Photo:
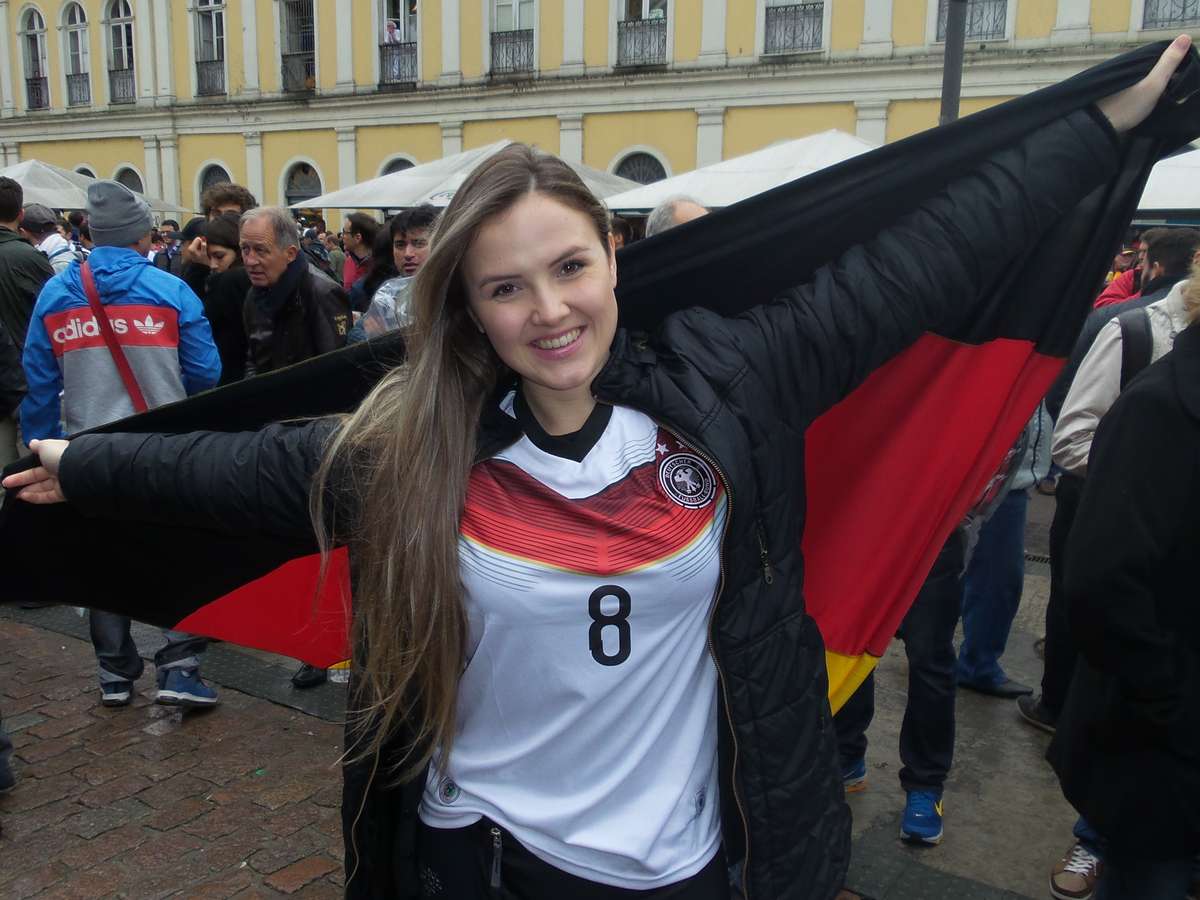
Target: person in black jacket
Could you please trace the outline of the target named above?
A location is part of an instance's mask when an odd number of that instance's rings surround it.
[[[248,347],[244,318],[245,300],[251,284],[241,259],[239,231],[239,214],[226,211],[204,223],[203,234],[209,259],[210,272],[202,295],[206,315],[212,327],[213,337],[221,357],[222,370],[219,385],[240,381],[245,375]]]
[[[810,423],[944,316],[971,314],[963,304],[1002,274],[1015,251],[1117,170],[1117,132],[1136,126],[1152,108],[1190,42],[1181,37],[1140,85],[1040,129],[778,299],[729,319],[699,308],[672,314],[653,336],[617,329],[614,289],[617,273],[607,211],[563,163],[516,144],[486,160],[452,198],[416,284],[408,363],[385,377],[347,421],[271,426],[255,434],[93,435],[38,445],[43,467],[4,480],[30,502],[73,501],[82,509],[277,536],[311,546],[310,488],[323,541],[348,542],[353,560],[357,656],[343,808],[349,897],[610,897],[615,887],[639,886],[644,897],[726,898],[724,863],[741,863],[742,886],[750,900],[829,900],[840,890],[848,865],[850,831],[829,712],[823,643],[803,600],[804,433]],[[945,248],[937,263],[910,258],[913,244]]]

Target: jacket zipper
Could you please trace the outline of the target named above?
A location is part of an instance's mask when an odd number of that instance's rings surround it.
[[[724,673],[716,653],[712,633],[712,628],[718,600],[723,592],[725,581],[725,542],[733,512],[733,496],[730,485],[722,469],[698,441],[646,412],[642,412],[669,432],[680,442],[695,452],[713,469],[725,490],[727,501],[727,510],[720,540],[718,589],[710,608],[706,628],[707,646],[716,671],[727,711],[731,709]],[[736,733],[727,716],[727,724],[730,730],[733,747],[733,758],[731,762],[732,792],[743,827],[745,850],[742,872],[742,891],[744,900],[749,900],[748,873],[751,849],[748,822],[739,792],[736,779],[739,751]],[[764,564],[767,559],[760,528],[760,548]],[[771,572],[768,564],[765,572]]]
[[[502,839],[502,834],[498,827],[493,826],[490,830],[490,834],[492,839],[492,859],[490,881],[491,888],[497,890],[501,887]]]
[[[774,580],[770,563],[765,531],[761,517],[756,520],[755,526],[759,544],[760,554],[760,562],[763,574],[764,582],[768,585],[772,585]]]

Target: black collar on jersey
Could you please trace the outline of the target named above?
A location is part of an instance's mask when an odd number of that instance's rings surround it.
[[[517,424],[534,445],[546,453],[580,463],[600,439],[611,418],[613,406],[598,401],[580,430],[562,435],[551,435],[546,432],[529,408],[519,388],[514,396],[514,408]]]

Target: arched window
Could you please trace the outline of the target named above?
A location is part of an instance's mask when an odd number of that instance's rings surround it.
[[[132,103],[136,100],[134,70],[134,26],[132,9],[128,0],[113,0],[108,6],[108,18],[109,58],[108,62],[110,93],[110,103]]]
[[[35,7],[26,11],[21,21],[20,42],[23,48],[28,110],[43,109],[50,107],[47,74],[46,25],[42,15]]]
[[[388,175],[408,169],[415,165],[409,160],[404,158],[397,158],[388,162],[380,175]]]
[[[653,156],[644,152],[636,152],[630,154],[623,159],[614,170],[614,174],[643,184],[647,184],[666,178],[666,172],[662,164]]]
[[[297,163],[289,169],[285,182],[285,201],[287,205],[299,203],[309,200],[319,195],[323,192],[320,176],[312,166],[306,163]]]
[[[67,5],[64,16],[66,77],[68,105],[73,106],[86,105],[90,104],[90,75],[86,13],[79,3],[75,2]]]
[[[90,178],[96,178],[95,172],[87,166],[76,166],[74,171]]]
[[[144,192],[144,186],[140,177],[136,171],[129,167],[124,167],[119,170],[115,177],[116,181],[133,191],[140,194]]]
[[[201,193],[214,185],[224,183],[230,183],[232,180],[228,173],[222,166],[215,164],[211,164],[203,170],[200,181],[200,189]]]
[[[197,94],[201,96],[221,95],[226,93],[224,64],[225,56],[225,0],[197,0],[195,11],[197,83]]]

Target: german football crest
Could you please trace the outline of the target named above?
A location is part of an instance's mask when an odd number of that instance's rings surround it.
[[[715,494],[715,478],[711,469],[702,459],[692,453],[678,452],[665,457],[659,466],[659,482],[663,490],[671,500],[680,505],[692,509],[704,507],[711,502]]]

